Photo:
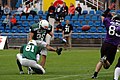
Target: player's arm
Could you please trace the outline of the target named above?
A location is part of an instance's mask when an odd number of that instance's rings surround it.
[[[107,9],[108,10],[104,10],[106,11],[102,14],[101,18],[103,23],[104,18],[107,16],[110,11],[110,10],[114,9],[115,5],[115,3],[112,3]]]
[[[70,24],[71,28],[70,26],[71,30],[69,34],[69,36],[71,36],[73,28],[72,24],[71,26]]]

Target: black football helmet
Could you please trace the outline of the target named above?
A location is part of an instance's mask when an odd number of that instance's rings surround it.
[[[114,21],[120,22],[120,14],[117,14],[113,16],[112,19]]]

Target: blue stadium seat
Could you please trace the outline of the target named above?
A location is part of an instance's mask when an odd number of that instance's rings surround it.
[[[101,27],[101,21],[95,21],[94,26],[97,27]]]
[[[62,37],[62,34],[58,34],[58,36],[61,40]]]
[[[83,14],[82,12],[83,15],[88,14],[88,11],[87,10],[83,10]]]
[[[6,17],[4,14],[1,18],[2,22]]]
[[[15,16],[16,20],[19,21],[20,20],[20,16]]]
[[[76,38],[74,39],[78,38],[78,34],[72,34],[72,38]]]
[[[78,19],[80,21],[84,21],[85,19],[83,15],[81,16],[79,16]]]
[[[97,15],[93,15],[91,19],[91,20],[95,21],[99,20],[98,19]]]
[[[77,33],[81,33],[82,32],[81,27],[79,27],[76,29]]]
[[[98,34],[92,34],[93,38],[97,38],[96,39],[100,38],[100,35]]]
[[[4,27],[2,26],[0,26],[0,33],[4,33]]]
[[[77,21],[78,20],[78,16],[72,16],[71,20],[73,21]]]
[[[85,20],[90,21],[91,20],[91,16],[90,15],[86,15],[85,18]]]
[[[71,19],[69,15],[67,16],[65,16],[65,20],[70,20]]]
[[[90,34],[86,34],[86,38],[90,39],[91,37],[92,39],[92,35]]]
[[[33,21],[33,16],[31,15],[29,15],[27,19],[27,20],[32,21]]]
[[[96,13],[97,15],[101,15],[102,13],[102,11],[101,10],[97,10]]]
[[[60,25],[64,26],[66,24],[65,21],[60,23],[62,24]]]
[[[97,31],[96,27],[91,27],[90,30],[91,34],[92,33],[98,32]]]
[[[35,24],[35,21],[30,21],[29,24],[30,27],[32,25]]]
[[[18,26],[22,26],[22,21],[17,21],[18,25]]]
[[[11,30],[12,33],[17,33],[17,29],[18,29],[15,25]]]
[[[28,21],[24,21],[22,25],[24,27],[29,27],[29,22]]]
[[[103,28],[102,27],[98,27],[97,32],[102,33],[103,33]]]
[[[38,15],[42,15],[43,13],[44,12],[40,10],[39,12],[38,10]]]
[[[6,33],[10,33],[11,31],[10,27],[6,27],[5,32]]]
[[[54,37],[57,38],[59,37],[58,34],[54,34]]]
[[[95,13],[95,11],[94,10],[90,10],[89,14],[92,15],[96,14]]]
[[[72,33],[73,31],[73,33],[77,33],[77,30],[74,26],[73,29]]]
[[[38,21],[39,20],[39,16],[36,15],[34,18],[35,21]]]
[[[86,38],[86,34],[79,34],[79,36],[78,34],[79,38],[83,38],[82,39]]]
[[[25,32],[24,27],[20,27],[18,30],[19,33],[24,33]]]
[[[93,27],[93,23],[94,25],[93,21],[88,21],[88,25],[91,27]]]
[[[86,21],[82,21],[81,24],[81,26],[86,25],[88,25]]]
[[[74,27],[80,27],[81,26],[79,21],[75,21],[73,24]]]
[[[42,19],[46,19],[45,20],[48,18],[44,15],[42,15]]]
[[[45,14],[48,14],[48,11],[45,11]]]
[[[104,39],[106,35],[107,34],[102,34],[101,37],[102,38]]]
[[[21,16],[21,20],[23,21],[26,21],[26,16]]]
[[[29,29],[31,28],[27,27],[26,27],[24,32],[27,33],[29,33],[30,30]]]

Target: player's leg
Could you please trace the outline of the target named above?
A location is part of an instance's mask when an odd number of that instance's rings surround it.
[[[120,67],[116,67],[114,73],[114,80],[118,80],[118,79],[120,75]]]
[[[120,58],[119,56],[118,63],[117,62],[116,67],[114,73],[114,80],[118,80],[118,79],[120,75]]]
[[[20,73],[20,74],[24,74],[22,67],[22,66],[19,60],[23,59],[22,58],[22,54],[17,54],[17,60],[16,60]]]
[[[92,79],[98,78],[97,77],[97,75],[100,70],[102,67],[102,62],[99,61],[96,66],[95,71],[92,77]]]
[[[68,36],[68,41],[70,49],[72,48],[71,40],[71,36]]]
[[[51,37],[48,33],[46,36],[46,42],[49,46],[50,45]]]

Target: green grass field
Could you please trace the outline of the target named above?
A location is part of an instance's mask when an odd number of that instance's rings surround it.
[[[32,74],[34,75],[28,75],[27,73],[27,69],[23,67],[25,74],[21,75],[19,73],[18,68],[16,62],[16,54],[20,51],[17,49],[4,50],[0,51],[0,80],[92,80],[91,77],[94,71],[96,64],[99,60],[100,55],[99,52],[99,48],[94,49],[92,48],[82,48],[78,49],[74,49],[65,51],[63,51],[62,55],[58,56],[56,53],[52,52],[48,52],[48,55],[46,65],[46,74],[42,75]],[[110,70],[106,70],[102,68],[98,76],[98,79],[95,80],[113,80],[113,77],[114,67],[117,62],[117,60],[119,56],[119,55],[117,52],[116,58],[113,64],[109,69]]]

